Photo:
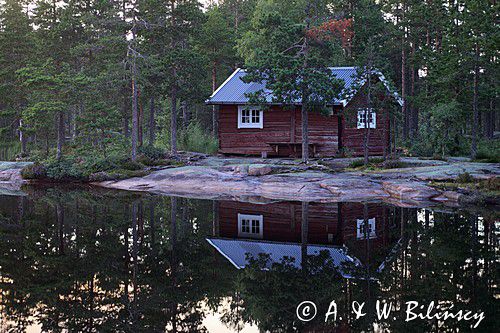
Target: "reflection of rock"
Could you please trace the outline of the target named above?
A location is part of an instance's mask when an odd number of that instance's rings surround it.
[[[445,191],[438,196],[433,198],[433,200],[438,201],[449,202],[453,202],[458,203],[464,195],[460,193],[452,191]]]
[[[427,200],[439,194],[439,192],[433,188],[426,185],[420,182],[410,181],[383,181],[382,184],[383,190],[388,193],[392,197],[397,199],[404,200],[403,201],[407,199],[415,201]]]

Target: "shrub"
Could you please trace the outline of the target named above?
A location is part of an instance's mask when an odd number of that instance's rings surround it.
[[[476,159],[482,161],[480,162],[500,163],[500,140],[496,139],[498,140],[484,141],[480,142],[478,146],[478,150],[477,152]]]
[[[23,179],[43,179],[47,177],[47,172],[46,168],[42,165],[37,163],[33,164],[32,164],[25,167],[21,170],[21,175]]]
[[[491,177],[493,178],[489,178],[481,182],[482,187],[485,189],[493,191],[500,191],[500,177]]]
[[[349,166],[352,168],[357,168],[363,166],[364,166],[364,159],[362,158],[358,159],[357,159],[351,162]],[[369,165],[379,164],[384,162],[385,161],[384,158],[380,157],[372,157],[374,158],[369,158]]]
[[[363,159],[357,159],[353,161],[352,161],[349,166],[352,168],[357,168],[363,166],[364,166],[364,162]]]
[[[216,138],[210,133],[205,132],[201,125],[197,122],[191,122],[185,130],[182,131],[179,137],[179,148],[183,150],[188,151],[204,153],[215,153],[218,148],[218,143]]]
[[[64,159],[50,161],[46,164],[47,172],[47,177],[56,180],[77,180],[79,181],[87,179],[87,176],[82,168],[80,164],[76,163],[75,159],[67,158],[62,158]]]
[[[132,170],[130,171],[140,170],[144,168],[144,165],[141,163],[137,161],[128,160],[121,164],[121,167],[126,170]]]
[[[147,146],[143,146],[139,147],[138,152],[139,154],[144,156],[152,160],[158,160],[164,158],[165,158],[166,155],[164,151],[160,148],[156,147],[152,145],[145,145]]]
[[[465,172],[463,173],[458,175],[457,179],[456,180],[457,183],[470,183],[474,181],[474,179],[469,173]]]
[[[387,169],[402,168],[406,166],[407,165],[403,162],[399,160],[395,159],[388,159],[383,162],[383,168]]]

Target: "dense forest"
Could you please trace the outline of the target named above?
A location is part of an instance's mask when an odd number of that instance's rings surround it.
[[[299,55],[314,66],[369,66],[382,71],[406,102],[396,117],[397,144],[401,152],[422,156],[442,156],[457,155],[491,159],[498,155],[499,143],[494,134],[500,128],[500,118],[497,106],[498,48],[500,37],[498,26],[498,5],[496,0],[228,0],[202,2],[197,0],[0,0],[0,147],[3,159],[24,158],[35,160],[100,162],[126,156],[134,161],[141,154],[167,150],[174,154],[179,150],[213,152],[217,151],[217,110],[203,103],[236,67],[254,68],[275,63],[279,69],[283,48],[292,48],[297,38],[311,45],[310,51]]]

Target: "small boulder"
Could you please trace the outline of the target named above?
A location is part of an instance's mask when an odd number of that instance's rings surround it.
[[[252,164],[248,166],[248,175],[251,176],[261,176],[270,174],[273,170],[271,166],[264,164]]]

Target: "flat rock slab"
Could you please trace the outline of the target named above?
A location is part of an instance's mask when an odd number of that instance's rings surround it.
[[[336,173],[327,173],[319,171],[308,171],[292,173],[283,173],[267,174],[269,170],[262,163],[253,167],[249,165],[248,169],[263,170],[255,173],[260,176],[251,176],[249,172],[242,172],[241,167],[223,168],[214,168],[203,166],[190,166],[156,171],[145,177],[97,183],[97,185],[112,188],[127,190],[138,191],[212,199],[236,199],[240,200],[250,197],[261,197],[267,200],[293,200],[323,202],[359,201],[381,200],[404,206],[417,206],[427,204],[440,196],[441,192],[427,185],[423,178],[434,179],[441,177],[445,174],[458,174],[463,172],[463,168],[455,167],[437,170],[427,169],[432,175],[428,177],[423,177],[426,167],[412,168],[403,172],[399,172],[395,169],[385,172],[373,173],[364,172]],[[480,171],[485,166],[478,165],[465,168],[475,175],[492,176],[495,170],[484,173]],[[451,201],[454,197],[448,193],[446,198]]]
[[[0,186],[4,188],[9,184],[17,183],[21,183],[25,182],[21,176],[21,170],[25,167],[34,163],[30,162],[0,162]],[[2,186],[1,183],[5,183]]]
[[[500,165],[492,163],[450,163],[442,165],[426,166],[406,168],[399,168],[364,172],[364,174],[386,178],[395,179],[395,178],[404,179],[415,179],[423,181],[428,181],[432,180],[437,181],[443,181],[457,178],[461,174],[467,173],[474,178],[479,179],[486,179],[500,176]]]

